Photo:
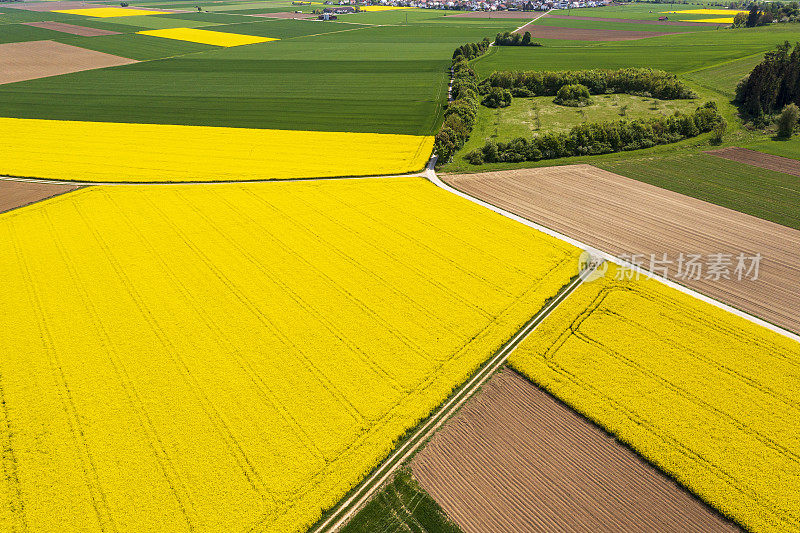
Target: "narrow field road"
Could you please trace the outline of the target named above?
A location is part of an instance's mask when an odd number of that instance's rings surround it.
[[[408,437],[402,445],[389,455],[385,461],[368,476],[361,483],[351,494],[338,504],[326,518],[310,530],[309,533],[331,533],[339,530],[363,507],[392,475],[400,467],[448,420],[479,390],[481,386],[503,366],[511,353],[547,316],[593,273],[601,261],[589,261],[576,278],[567,285],[542,309],[530,320],[486,363],[421,425]]]

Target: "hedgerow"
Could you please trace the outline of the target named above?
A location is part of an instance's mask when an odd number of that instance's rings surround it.
[[[696,94],[675,76],[664,71],[647,68],[627,68],[616,70],[601,69],[570,71],[496,71],[478,85],[479,92],[487,92],[490,87],[498,87],[511,90],[529,96],[555,96],[560,88],[566,85],[580,84],[587,87],[591,94],[623,93],[665,99],[681,99],[696,98]]]
[[[490,43],[488,39],[475,43],[468,43],[459,47],[454,51],[452,65],[453,81],[451,89],[451,96],[453,100],[449,102],[445,111],[443,125],[435,136],[434,149],[440,161],[445,162],[449,161],[454,153],[462,147],[468,138],[474,124],[477,112],[479,99],[476,72],[469,66],[468,61],[485,53]]]

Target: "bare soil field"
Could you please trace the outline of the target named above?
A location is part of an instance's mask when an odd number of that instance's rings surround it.
[[[35,22],[23,23],[27,25],[60,32],[75,35],[89,37],[112,35],[116,35],[121,33],[113,31],[87,27],[64,23],[56,22],[47,21],[43,22]]]
[[[460,18],[472,18],[495,19],[512,19],[533,20],[544,15],[547,12],[512,12],[508,11],[492,12],[477,11],[475,12],[462,13],[453,15],[447,15],[447,17]]]
[[[588,165],[566,166],[505,171],[466,175],[443,175],[442,179],[457,189],[616,256],[631,259],[635,253],[642,267],[650,268],[651,253],[658,260],[665,258],[673,264],[662,264],[671,279],[742,310],[793,331],[800,332],[800,264],[796,258],[800,246],[800,231],[631,179]],[[709,277],[705,266],[700,279],[676,278],[679,255],[700,254],[703,265],[715,254],[730,254],[729,279]],[[740,253],[749,256],[761,255],[757,280],[746,275],[741,281],[732,273]]]
[[[13,3],[13,8],[26,10],[43,12],[59,10],[81,9],[88,8],[101,8],[108,7],[107,5],[99,4],[94,4],[72,0],[57,0],[55,1],[16,2]]]
[[[541,531],[731,532],[740,530],[627,448],[513,371],[505,369],[490,380],[468,404],[434,436],[430,443],[412,459],[412,472],[419,483],[466,533]]]
[[[0,44],[0,84],[40,78],[75,72],[122,65],[138,62],[130,59],[51,41],[31,41],[29,42]]]
[[[582,28],[570,28],[551,26],[542,26],[534,24],[529,24],[517,30],[517,33],[523,33],[529,31],[534,38],[565,40],[598,41],[618,41],[633,40],[674,34],[671,32],[637,31],[588,29]]]
[[[706,151],[705,153],[742,163],[766,169],[793,175],[800,176],[800,161],[775,155],[768,154],[750,149],[734,147],[729,147],[716,150]]]
[[[4,212],[40,201],[57,195],[76,190],[80,186],[74,185],[68,185],[6,180],[0,180],[0,212]]]
[[[609,18],[599,17],[577,16],[556,15],[550,14],[546,18],[569,20],[579,20],[605,22],[623,23],[642,24],[650,24],[666,26],[707,26],[708,23],[685,22],[679,21],[669,21],[647,20]]]

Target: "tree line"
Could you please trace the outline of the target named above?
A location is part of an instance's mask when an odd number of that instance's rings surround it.
[[[453,154],[462,147],[468,138],[474,125],[479,100],[477,84],[477,75],[469,65],[468,61],[484,54],[488,48],[491,41],[487,39],[477,43],[468,43],[459,47],[454,51],[451,66],[452,82],[450,95],[452,99],[448,104],[444,114],[444,120],[439,132],[435,135],[434,150],[442,162],[448,162]]]
[[[743,79],[739,83],[736,89],[735,102],[740,106],[740,111],[745,118],[755,118],[776,113],[780,111],[789,104],[800,105],[800,43],[796,44],[793,51],[788,41],[780,45],[773,51],[766,53],[764,59]]]
[[[622,93],[664,99],[681,99],[696,98],[696,94],[673,75],[661,70],[646,68],[627,68],[618,70],[600,69],[569,71],[496,71],[479,84],[479,91],[488,91],[488,87],[497,87],[510,90],[514,96],[555,96],[560,88],[566,85],[583,85],[593,94]]]

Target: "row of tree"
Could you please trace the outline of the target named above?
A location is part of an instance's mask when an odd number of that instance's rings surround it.
[[[523,34],[507,32],[497,34],[494,43],[497,46],[542,46],[540,43],[532,41],[531,32],[527,31]]]
[[[451,67],[453,79],[450,95],[452,99],[445,110],[443,124],[435,137],[434,150],[442,163],[449,161],[454,153],[462,147],[468,138],[473,128],[478,107],[479,98],[477,84],[477,75],[469,65],[468,61],[485,53],[491,42],[487,39],[477,43],[469,43],[461,46],[454,52]]]
[[[676,113],[668,117],[661,117],[644,120],[622,121],[581,124],[574,127],[567,133],[548,133],[528,138],[521,137],[507,142],[488,142],[480,149],[471,152],[465,157],[469,162],[477,165],[486,162],[511,162],[532,161],[584,155],[591,155],[646,148],[660,144],[671,143],[724,127],[725,121],[718,112],[716,102],[709,102],[689,114]]]
[[[627,68],[616,70],[601,69],[570,71],[496,71],[480,83],[479,90],[484,93],[491,87],[498,87],[511,90],[513,95],[528,96],[555,96],[560,88],[566,85],[574,85],[579,84],[587,87],[591,94],[623,93],[665,99],[675,99],[696,98],[696,94],[673,75],[661,70],[646,68]]]
[[[796,44],[793,51],[788,41],[778,46],[776,50],[766,53],[764,58],[737,86],[735,99],[744,118],[753,118],[776,113],[780,111],[787,105],[792,103],[800,105],[800,43]]]

